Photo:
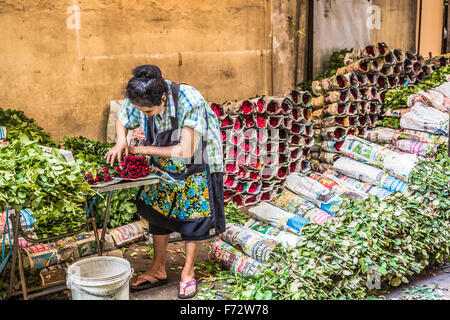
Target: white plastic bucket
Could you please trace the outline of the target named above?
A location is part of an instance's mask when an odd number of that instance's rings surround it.
[[[110,256],[99,256],[85,259],[74,263],[68,268],[66,282],[68,287],[72,293],[72,300],[129,300],[129,281],[134,273],[128,261],[122,258]]]

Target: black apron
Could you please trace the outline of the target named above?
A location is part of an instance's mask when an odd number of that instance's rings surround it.
[[[168,234],[172,232],[179,232],[184,240],[202,240],[214,237],[225,231],[225,224],[223,186],[223,172],[211,173],[209,166],[206,162],[208,151],[206,137],[202,137],[200,143],[201,147],[197,147],[192,159],[177,159],[158,157],[152,157],[151,165],[155,166],[169,174],[173,178],[184,183],[184,187],[180,187],[175,184],[161,183],[145,186],[139,190],[136,202],[139,214],[149,222],[149,233],[154,234]],[[181,130],[178,125],[178,97],[180,85],[175,83],[170,84],[176,112],[176,116],[171,118],[171,129],[158,133],[155,127],[153,118],[148,119],[147,134],[145,146],[165,147],[179,144],[177,129]],[[207,127],[208,120],[205,112]]]

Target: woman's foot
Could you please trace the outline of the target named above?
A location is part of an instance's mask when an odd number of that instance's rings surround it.
[[[140,274],[135,281],[130,284],[130,288],[134,290],[142,290],[160,286],[168,283],[167,276],[165,270],[159,270],[153,269],[151,268],[144,273]]]
[[[193,270],[186,270],[186,266],[185,268],[182,272],[181,277],[179,288],[178,298],[183,299],[192,298],[197,292],[197,282],[195,279],[195,274]]]
[[[179,299],[186,299],[193,298],[197,293],[197,283],[196,279],[191,280],[186,282],[180,282],[180,286],[178,296]]]

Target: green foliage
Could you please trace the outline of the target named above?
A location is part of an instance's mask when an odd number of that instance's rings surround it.
[[[114,146],[114,143],[104,143],[91,139],[81,137],[65,137],[61,143],[61,147],[71,151],[76,159],[82,160],[87,171],[92,171],[95,175],[95,171],[104,168],[110,168],[104,157],[107,152]],[[129,223],[133,221],[137,211],[134,201],[137,195],[138,188],[133,188],[114,192],[111,199],[110,218],[108,228],[115,228]],[[102,228],[106,209],[106,195],[103,196],[97,200],[93,207],[98,227]]]
[[[299,248],[276,248],[265,272],[257,276],[232,275],[230,271],[220,271],[215,278],[233,285],[220,290],[228,299],[366,299],[374,293],[368,287],[368,275],[374,272],[379,275],[383,286],[395,286],[408,282],[408,278],[434,263],[442,264],[449,256],[450,230],[449,226],[450,208],[448,181],[450,174],[450,159],[445,157],[438,162],[427,160],[420,162],[411,173],[408,191],[403,194],[396,194],[382,201],[372,196],[366,200],[349,198],[344,200],[340,209],[333,218],[322,225],[316,224],[307,224],[303,229]],[[199,299],[217,299],[216,290],[208,289],[199,294]]]
[[[426,91],[439,86],[443,84],[446,80],[446,75],[450,74],[450,65],[435,70],[432,74],[425,77],[424,80],[420,82],[420,84],[413,86],[402,86],[398,88],[392,89],[386,92],[385,100],[384,105],[384,111],[389,109],[394,110],[400,109],[407,108],[407,101],[409,96],[416,93],[420,91]]]
[[[37,141],[38,144],[54,148],[55,144],[48,133],[44,131],[42,127],[41,127],[36,124],[34,119],[31,119],[25,116],[24,112],[10,109],[4,110],[0,107],[0,126],[4,126],[7,130],[8,140],[13,140],[17,139],[21,135],[25,135],[31,140]]]
[[[345,66],[344,61],[345,55],[353,50],[349,49],[344,49],[342,50],[338,50],[333,52],[330,58],[329,66],[328,69],[326,69],[322,75],[314,79],[315,82],[316,81],[324,79],[335,75],[338,69],[344,66]],[[312,91],[312,83],[313,81],[305,81],[307,82],[299,83],[300,84],[296,85],[304,90],[310,91],[309,92],[314,95]]]
[[[225,206],[225,214],[226,222],[229,223],[235,223],[243,225],[251,218],[248,215],[241,213],[239,209],[236,204],[232,203],[229,203],[229,204]]]
[[[20,135],[17,139],[13,140],[8,146],[0,149],[0,211],[4,211],[8,205],[17,212],[24,208],[30,208],[33,212],[33,216],[36,220],[35,229],[38,234],[43,236],[56,235],[76,230],[83,224],[83,208],[81,204],[85,199],[84,192],[91,190],[88,184],[84,181],[82,162],[69,163],[61,160],[57,153],[48,154],[42,151],[37,142],[31,140],[25,135]]]

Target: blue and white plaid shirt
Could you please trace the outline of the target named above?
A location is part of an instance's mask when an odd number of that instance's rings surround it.
[[[171,82],[166,80],[169,86],[169,90],[167,104],[164,108],[161,113],[153,117],[155,126],[158,133],[171,129],[171,122],[170,117],[177,117],[180,129],[183,127],[190,127],[200,134],[201,139],[207,138],[208,162],[210,168],[210,172],[223,172],[223,156],[222,141],[219,121],[216,115],[198,90],[190,86],[182,84],[180,86],[178,102],[178,114],[176,114],[175,106],[170,86]],[[125,127],[129,129],[134,129],[140,126],[147,136],[147,125],[148,117],[138,109],[126,98],[118,114],[118,118]],[[205,113],[207,114],[209,128],[207,128]]]

